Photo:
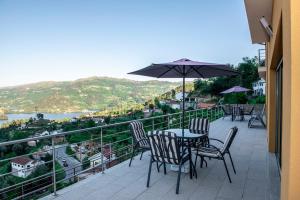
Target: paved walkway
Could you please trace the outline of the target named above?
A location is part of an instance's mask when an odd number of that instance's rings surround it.
[[[128,161],[118,165],[110,169],[105,171],[105,174],[97,174],[90,177],[62,190],[58,191],[58,196],[54,198],[51,194],[44,199],[68,200],[69,199],[85,199],[92,200],[99,199],[122,200],[129,200],[133,199],[140,200],[154,199],[171,200],[175,199],[204,200],[238,200],[242,199],[247,200],[274,200],[279,199],[279,184],[280,180],[278,173],[274,155],[267,152],[267,141],[265,129],[258,128],[248,129],[247,122],[232,122],[228,118],[224,120],[220,119],[212,123],[210,131],[211,136],[223,140],[230,127],[237,126],[239,131],[231,150],[237,171],[236,176],[229,164],[229,169],[232,179],[232,184],[229,183],[226,174],[222,161],[208,160],[208,168],[199,168],[199,162],[197,167],[198,175],[198,179],[189,179],[189,176],[185,174],[182,176],[179,195],[175,195],[175,188],[177,173],[169,170],[165,176],[162,171],[159,174],[154,166],[153,169],[149,188],[146,188],[146,184],[149,156],[145,155],[142,160],[136,159],[133,162],[132,167],[128,168]]]

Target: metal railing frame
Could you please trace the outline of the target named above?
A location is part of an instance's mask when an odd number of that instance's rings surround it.
[[[131,140],[131,144],[128,145],[117,150],[118,151],[125,149],[131,149],[131,151],[127,152],[123,155],[116,157],[116,160],[130,155],[132,151],[133,147],[133,139],[131,136],[127,138],[120,140],[103,144],[103,139],[110,136],[114,136],[126,133],[129,133],[129,130],[122,131],[107,135],[103,135],[103,130],[106,129],[123,125],[127,125],[136,120],[131,120],[117,123],[98,126],[90,128],[80,129],[71,131],[63,132],[53,135],[40,136],[27,138],[23,139],[4,142],[0,143],[0,147],[5,146],[29,142],[29,141],[33,141],[49,139],[51,140],[51,148],[47,151],[42,151],[45,152],[52,151],[52,161],[48,161],[52,163],[52,172],[47,173],[29,180],[4,188],[0,189],[0,195],[8,190],[13,189],[19,186],[24,187],[24,185],[32,183],[32,181],[39,181],[38,178],[43,178],[52,177],[52,183],[48,185],[38,189],[25,194],[22,194],[14,199],[19,199],[33,194],[46,188],[50,188],[52,186],[52,190],[53,195],[57,195],[57,184],[72,178],[78,177],[78,175],[100,167],[101,169],[101,173],[104,173],[107,162],[108,161],[104,162],[104,154],[103,150],[105,145],[110,145],[110,149],[114,145],[118,143]],[[88,141],[91,141],[100,139],[101,159],[101,163],[92,166],[87,169],[81,170],[77,173],[75,172],[77,167],[81,167],[84,163],[82,158],[80,164],[73,166],[74,168],[68,170],[74,170],[74,174],[70,177],[57,181],[57,176],[56,176],[58,172],[55,165],[56,159],[56,149],[61,148],[63,146],[57,147],[55,145],[55,138],[69,135],[85,133],[86,132],[94,131],[98,129],[100,133],[100,137],[94,138],[84,141],[78,142],[81,143]],[[172,127],[178,127],[182,128],[182,112],[175,113],[140,119],[137,119],[142,122],[151,121],[151,125],[145,126],[145,128],[150,128],[151,130],[155,130],[157,126],[162,126],[163,129],[168,129]],[[199,112],[201,112],[201,117],[209,118],[210,121],[214,121],[223,115],[220,106],[215,106],[210,108],[186,111],[187,116],[184,121],[184,127],[187,127],[189,122],[191,119],[199,116]],[[32,155],[34,155],[36,152],[31,153],[4,159],[0,160],[0,164],[2,162],[9,161],[15,158]],[[163,119],[164,121],[160,123],[154,123],[158,119]],[[12,172],[4,174],[1,174],[0,177],[11,174]],[[110,152],[110,157],[114,152]],[[204,111],[207,114],[204,117]],[[67,172],[64,169],[60,171],[63,171]],[[170,125],[170,120],[172,122]],[[166,125],[165,118],[167,123]]]

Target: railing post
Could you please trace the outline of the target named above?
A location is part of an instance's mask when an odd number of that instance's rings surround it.
[[[82,146],[83,142],[81,142],[79,150],[80,162],[82,167]]]
[[[53,169],[53,193],[55,197],[57,195],[56,190],[57,190],[56,187],[56,174],[55,159],[55,146],[54,137],[51,138],[52,142],[52,163],[53,167],[52,165]]]
[[[211,115],[211,121],[213,121],[213,108],[212,107],[210,111],[211,111],[210,117]]]
[[[180,127],[181,129],[182,127],[182,116],[183,115],[179,114]]]
[[[102,171],[101,169],[102,173],[103,175],[104,173],[105,167],[104,166],[104,161],[103,163],[104,159],[103,155],[104,157],[103,152],[103,128],[100,129],[100,135],[101,133],[100,137],[101,141],[101,163]]]
[[[154,131],[155,130],[154,119],[153,117],[152,119],[152,131]]]
[[[168,129],[170,129],[170,118],[169,113],[167,117]]]
[[[204,118],[203,111],[204,113],[203,109],[204,110],[202,107],[201,112],[201,118]]]

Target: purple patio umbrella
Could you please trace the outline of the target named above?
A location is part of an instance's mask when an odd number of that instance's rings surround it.
[[[182,127],[182,131],[184,135],[184,131],[185,105],[185,78],[207,78],[223,76],[229,76],[238,75],[239,73],[227,65],[221,64],[210,63],[194,61],[184,58],[179,60],[167,63],[153,64],[149,66],[133,72],[128,73],[131,74],[160,78],[183,78],[183,98]]]
[[[222,94],[237,93],[246,92],[251,90],[249,89],[238,86],[235,86],[222,92],[220,93]]]

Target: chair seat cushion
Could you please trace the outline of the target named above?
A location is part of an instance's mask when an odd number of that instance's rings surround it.
[[[216,158],[221,157],[221,153],[215,149],[213,148],[199,148],[197,154],[197,155],[202,156],[211,157]]]
[[[150,145],[148,144],[140,144],[140,148],[147,149],[151,150],[150,149]]]

